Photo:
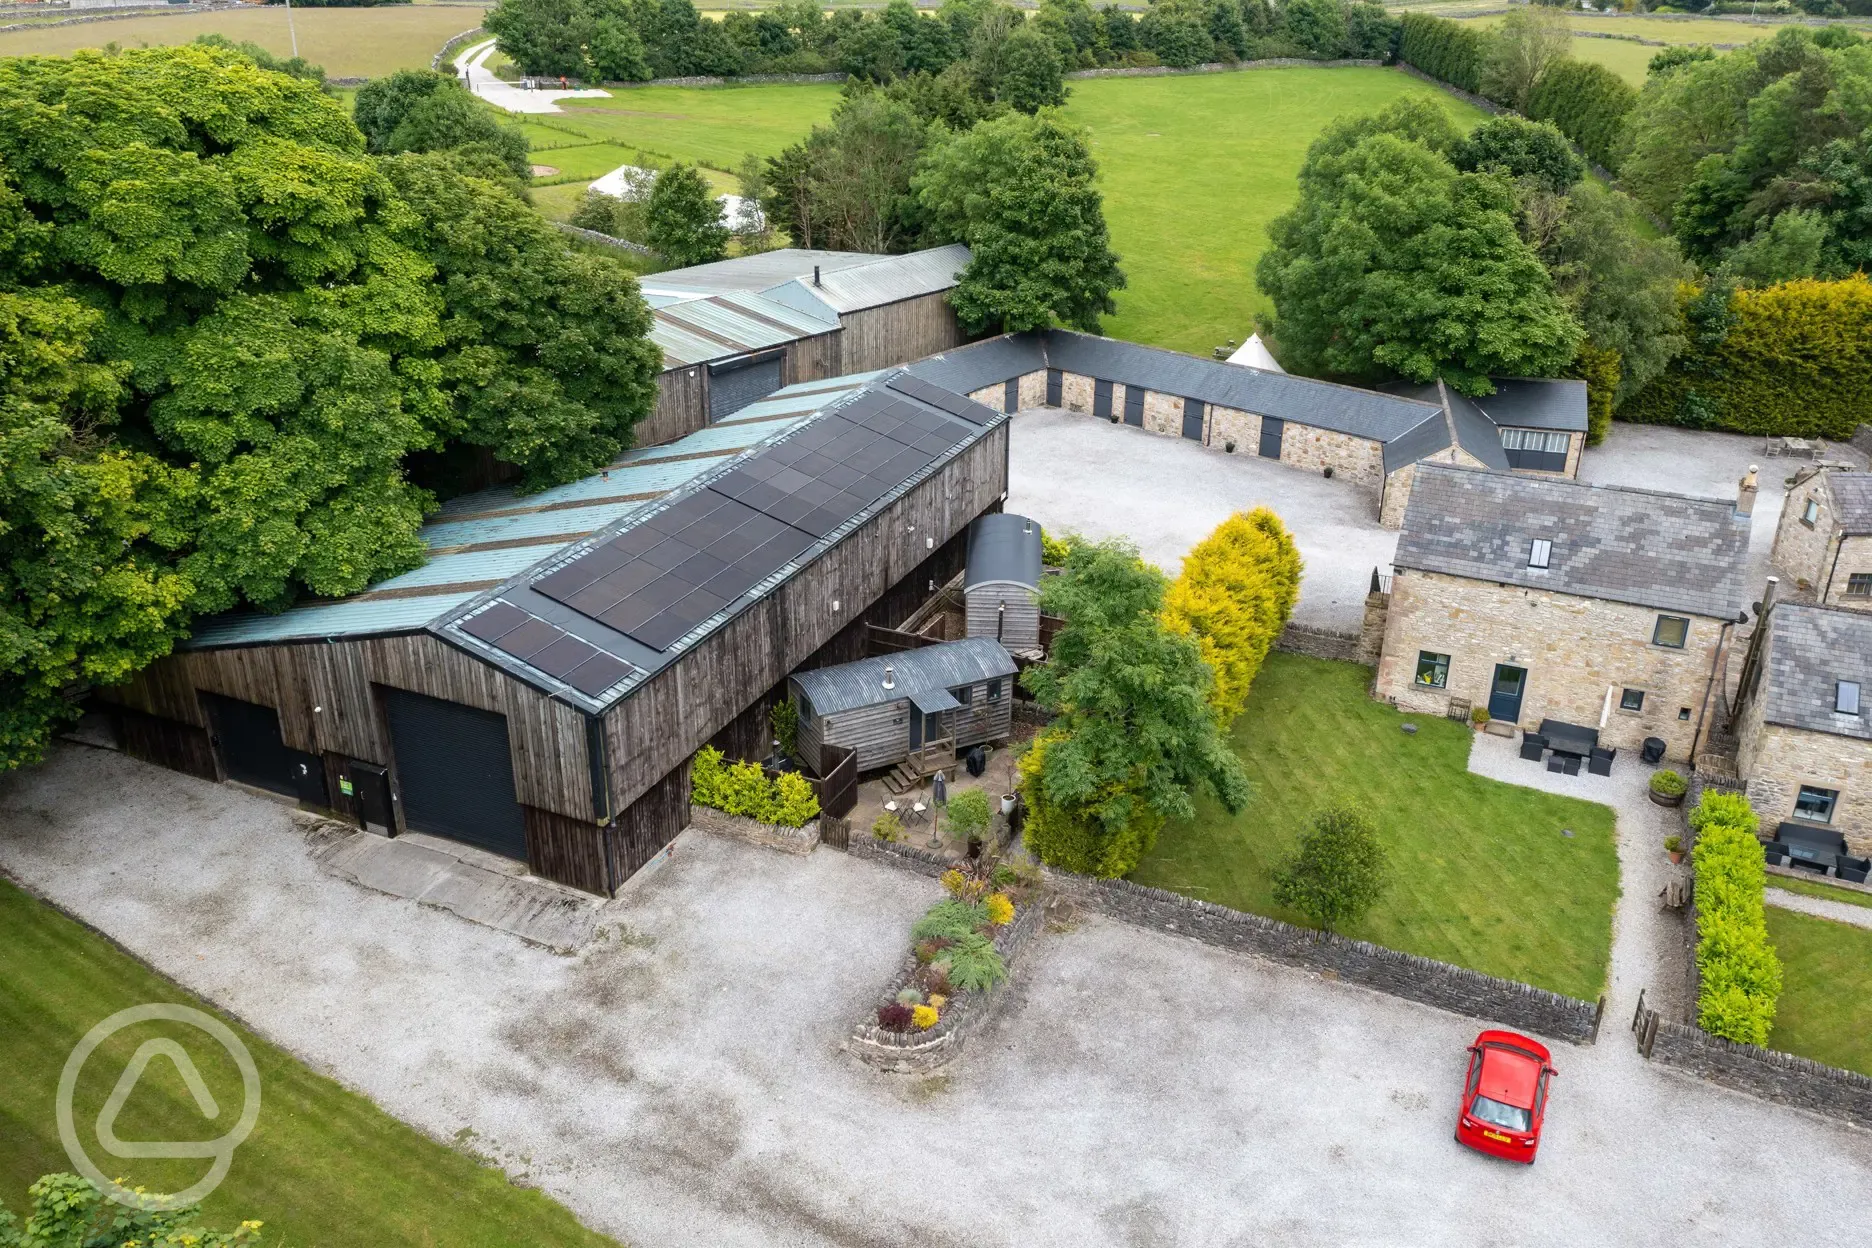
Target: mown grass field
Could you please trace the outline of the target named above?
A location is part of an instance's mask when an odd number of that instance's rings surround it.
[[[1728,21],[1715,18],[1610,17],[1569,14],[1568,23],[1575,31],[1593,31],[1624,35],[1675,45],[1738,45],[1773,37],[1786,23]],[[1662,48],[1625,39],[1575,38],[1570,54],[1577,59],[1602,65],[1639,87],[1643,84],[1651,58]],[[1501,20],[1498,12],[1470,19],[1491,26]]]
[[[1867,1002],[1872,1000],[1872,931],[1771,906],[1765,907],[1770,939],[1783,964],[1784,984],[1769,1042],[1770,1047],[1872,1076],[1872,1027],[1867,1026]]]
[[[296,8],[291,12],[300,54],[335,77],[378,77],[403,68],[427,68],[436,51],[452,36],[477,25],[484,6],[471,4],[414,4],[372,8]],[[146,16],[0,33],[0,56],[43,54],[62,55],[84,48],[100,48],[111,42],[123,48],[185,44],[202,34],[217,33],[232,39],[255,42],[281,57],[291,55],[292,45],[284,6],[267,6],[208,13]]]
[[[385,1248],[390,1245],[498,1248],[604,1248],[614,1242],[579,1225],[569,1212],[540,1193],[513,1186],[501,1172],[429,1139],[225,1018],[252,1053],[261,1080],[261,1108],[255,1131],[235,1150],[229,1175],[204,1204],[209,1224],[228,1229],[244,1218],[262,1220],[267,1248]],[[72,1170],[55,1123],[55,1095],[66,1058],[91,1027],[122,1008],[165,1001],[202,1008],[204,1004],[98,935],[0,880],[0,1203],[22,1211],[28,1186],[45,1173]],[[161,1035],[177,1040],[195,1062],[220,1109],[214,1122],[206,1121],[169,1060],[150,1063],[115,1125],[122,1140],[190,1141],[220,1137],[240,1112],[241,1078],[219,1045],[185,1024],[149,1023],[119,1031],[86,1061],[73,1102],[80,1135],[110,1177],[161,1192],[178,1192],[206,1173],[206,1160],[117,1160],[98,1150],[91,1124],[139,1045]]]
[[[1611,808],[1478,777],[1466,770],[1472,731],[1465,725],[1434,717],[1405,716],[1368,698],[1366,667],[1273,653],[1256,680],[1247,709],[1232,727],[1231,737],[1254,786],[1254,798],[1241,814],[1232,816],[1211,801],[1201,801],[1194,821],[1170,826],[1131,879],[1205,900],[1294,922],[1306,921],[1273,903],[1270,875],[1315,811],[1332,800],[1363,803],[1379,823],[1393,863],[1390,888],[1373,912],[1345,932],[1349,935],[1592,1001],[1604,987],[1610,947],[1612,911],[1620,890]],[[1415,736],[1399,731],[1405,721],[1419,725]]]
[[[1852,889],[1824,883],[1778,875],[1770,875],[1767,886],[1818,898],[1872,909],[1872,895]]]

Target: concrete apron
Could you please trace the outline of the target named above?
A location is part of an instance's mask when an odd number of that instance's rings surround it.
[[[591,939],[604,899],[576,892],[538,878],[515,873],[502,859],[414,832],[392,839],[322,820],[311,855],[327,873],[371,890],[449,911],[470,921],[506,932],[559,953],[572,954]]]

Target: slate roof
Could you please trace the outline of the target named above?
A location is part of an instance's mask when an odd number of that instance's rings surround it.
[[[956,392],[965,394],[1046,368],[1045,336],[1039,333],[1019,333],[992,338],[935,355],[908,365],[907,372]]]
[[[1743,565],[1750,533],[1747,518],[1736,516],[1733,502],[1618,487],[1585,485],[1559,478],[1537,478],[1425,463],[1418,468],[1393,563],[1395,568],[1434,572],[1724,619],[1735,619],[1744,604]],[[1552,541],[1549,569],[1527,567],[1531,541],[1536,538]]]
[[[1000,643],[990,638],[969,638],[793,674],[792,678],[809,701],[813,712],[819,716],[906,699],[994,679],[1011,677],[1018,669],[1012,657]],[[894,689],[883,688],[886,666],[892,669]]]
[[[1587,383],[1583,380],[1561,379],[1492,378],[1496,390],[1494,394],[1468,400],[1498,426],[1529,428],[1584,433],[1588,428]]]
[[[1872,614],[1781,601],[1768,612],[1769,634],[1760,693],[1763,720],[1771,723],[1872,741]],[[1860,714],[1847,716],[1834,711],[1837,681],[1854,681],[1861,686]]]
[[[1846,535],[1872,535],[1872,473],[1836,473],[1829,474],[1828,483],[1840,529]]]
[[[1042,574],[1043,556],[1040,523],[1027,517],[1008,513],[997,513],[979,517],[972,524],[968,533],[964,590],[986,583],[1012,583],[1037,589]]]
[[[1392,392],[1439,406],[1447,433],[1439,449],[1455,444],[1491,469],[1507,472],[1510,468],[1497,425],[1472,401],[1439,381],[1420,385],[1405,383],[1392,388]],[[1387,454],[1386,471],[1394,470]],[[1423,456],[1417,455],[1401,462],[1413,462]]]

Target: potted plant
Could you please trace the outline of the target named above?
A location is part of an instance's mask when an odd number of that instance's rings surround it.
[[[1680,864],[1683,859],[1682,838],[1676,834],[1665,837],[1664,844],[1669,860],[1673,864]]]
[[[1687,789],[1687,782],[1680,772],[1669,769],[1664,769],[1653,773],[1649,783],[1649,796],[1651,801],[1661,806],[1670,807],[1681,806]]]
[[[1470,719],[1474,728],[1482,730],[1490,721],[1491,715],[1487,707],[1473,707],[1470,712]]]

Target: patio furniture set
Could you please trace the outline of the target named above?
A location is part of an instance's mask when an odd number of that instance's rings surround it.
[[[1872,859],[1847,854],[1847,842],[1841,834],[1829,828],[1783,821],[1776,827],[1773,839],[1764,843],[1765,859],[1769,864],[1796,867],[1856,883],[1867,883],[1872,869]]]
[[[1553,719],[1543,720],[1537,732],[1523,733],[1519,756],[1525,760],[1539,762],[1545,759],[1548,771],[1568,775],[1578,775],[1583,764],[1589,774],[1610,776],[1612,764],[1618,753],[1617,748],[1600,746],[1597,730]],[[1650,737],[1645,743],[1643,755],[1646,762],[1655,763],[1662,754],[1663,742]]]

